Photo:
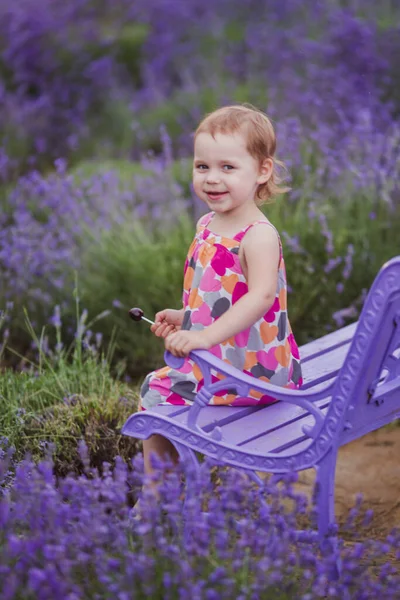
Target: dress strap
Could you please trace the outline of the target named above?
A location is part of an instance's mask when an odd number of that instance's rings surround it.
[[[234,238],[234,240],[241,242],[246,233],[255,225],[262,224],[268,225],[274,229],[277,235],[279,244],[280,253],[279,262],[280,262],[283,256],[282,245],[280,236],[278,231],[274,225],[269,221],[259,220],[260,221],[255,221],[255,222],[248,225],[239,232]]]
[[[212,212],[205,214],[199,221],[198,226],[201,227],[207,227],[214,215],[214,212]]]

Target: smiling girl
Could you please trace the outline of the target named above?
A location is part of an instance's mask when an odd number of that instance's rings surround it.
[[[150,373],[141,387],[141,409],[145,410],[162,403],[181,405],[191,404],[203,383],[202,372],[188,356],[193,349],[205,349],[247,374],[278,386],[294,389],[302,384],[299,352],[288,320],[286,272],[279,233],[258,207],[273,196],[288,190],[280,186],[277,168],[275,132],[267,115],[252,107],[239,105],[223,107],[206,116],[195,131],[193,173],[193,186],[198,197],[206,204],[210,211],[199,220],[195,237],[189,249],[184,269],[183,309],[177,310],[167,308],[159,312],[151,329],[156,336],[164,338],[166,350],[186,360],[179,370],[167,366]],[[275,400],[250,389],[249,397],[239,397],[224,389],[211,399],[210,405],[230,405],[235,406],[267,404]],[[177,454],[171,443],[159,435],[154,435],[143,442],[146,472],[152,471],[149,458],[151,452],[176,458]]]

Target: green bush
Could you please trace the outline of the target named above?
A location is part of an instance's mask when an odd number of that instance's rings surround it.
[[[128,371],[134,376],[143,375],[146,370],[161,366],[163,351],[163,343],[149,332],[149,326],[145,322],[135,323],[129,320],[128,311],[133,305],[143,309],[146,316],[152,319],[156,312],[166,307],[180,308],[182,304],[183,267],[186,254],[193,236],[194,226],[188,215],[183,214],[171,229],[164,230],[159,227],[153,229],[127,220],[123,225],[113,227],[94,242],[82,260],[82,268],[80,274],[82,301],[90,314],[97,314],[106,309],[112,309],[112,315],[101,322],[101,330],[106,340],[110,339],[113,329],[118,327],[116,355],[127,360]]]
[[[348,307],[349,320],[357,320],[365,295],[381,267],[387,260],[400,253],[400,239],[393,234],[400,225],[400,210],[393,214],[383,202],[377,206],[373,199],[359,194],[344,202],[337,198],[327,198],[325,203],[317,207],[304,196],[294,203],[288,202],[279,202],[266,208],[267,215],[281,233],[289,285],[292,290],[288,298],[290,320],[298,342],[302,344],[321,336],[340,325],[332,315]],[[330,243],[332,247],[328,252]]]
[[[139,449],[139,442],[120,435],[119,430],[129,415],[137,411],[138,393],[121,380],[123,369],[122,364],[111,370],[112,342],[109,346],[109,352],[105,356],[100,349],[100,340],[94,341],[90,330],[95,320],[87,324],[85,310],[78,320],[75,342],[68,348],[64,348],[61,339],[61,322],[43,329],[40,338],[36,335],[28,318],[27,327],[38,349],[38,359],[35,363],[25,359],[26,367],[21,373],[6,368],[0,379],[0,428],[9,445],[15,448],[17,460],[22,459],[27,452],[36,460],[43,456],[45,449],[51,444],[54,448],[55,469],[57,474],[64,475],[71,470],[80,471],[81,465],[78,449],[78,442],[83,439],[88,447],[91,464],[99,468],[104,461],[112,461],[118,454],[129,460]]]
[[[142,23],[130,23],[124,27],[117,38],[115,43],[117,60],[125,67],[131,78],[132,83],[138,87],[142,84],[141,71],[142,47],[147,38],[149,31],[149,27]]]

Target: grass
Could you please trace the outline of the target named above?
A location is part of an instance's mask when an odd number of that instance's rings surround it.
[[[118,300],[118,307],[114,307],[109,317],[101,322],[101,330],[108,341],[115,327],[118,331],[116,349],[116,356],[127,361],[129,373],[133,376],[141,376],[149,369],[157,367],[162,359],[164,349],[162,343],[148,332],[148,326],[144,323],[133,324],[128,317],[128,310],[133,306],[139,306],[150,319],[157,311],[166,307],[179,308],[181,304],[183,264],[193,233],[193,224],[188,215],[181,214],[175,225],[161,230],[157,226],[152,230],[137,223],[129,221],[106,232],[95,242],[84,257],[80,276],[83,302],[91,314],[97,314],[106,307],[113,307],[113,301]]]
[[[54,446],[55,472],[63,476],[72,469],[78,471],[82,467],[78,451],[78,442],[83,439],[87,445],[92,466],[100,467],[104,461],[111,462],[117,454],[129,460],[139,449],[139,442],[121,436],[119,430],[129,415],[137,411],[138,393],[122,381],[123,365],[118,365],[112,370],[111,363],[113,347],[111,342],[105,355],[87,335],[96,320],[86,323],[86,312],[79,312],[79,301],[76,295],[77,323],[75,341],[67,348],[63,347],[61,337],[61,323],[55,324],[52,338],[47,335],[47,328],[43,328],[39,337],[35,332],[26,314],[26,325],[37,347],[37,362],[29,360],[25,371],[17,372],[7,368],[0,379],[0,428],[9,445],[15,447],[17,460],[29,452],[36,460],[43,456],[43,452],[50,445]]]

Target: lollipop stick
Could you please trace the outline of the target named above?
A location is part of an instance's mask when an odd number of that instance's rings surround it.
[[[145,321],[152,325],[154,324],[154,321],[151,320],[143,316],[142,316],[141,320]]]

